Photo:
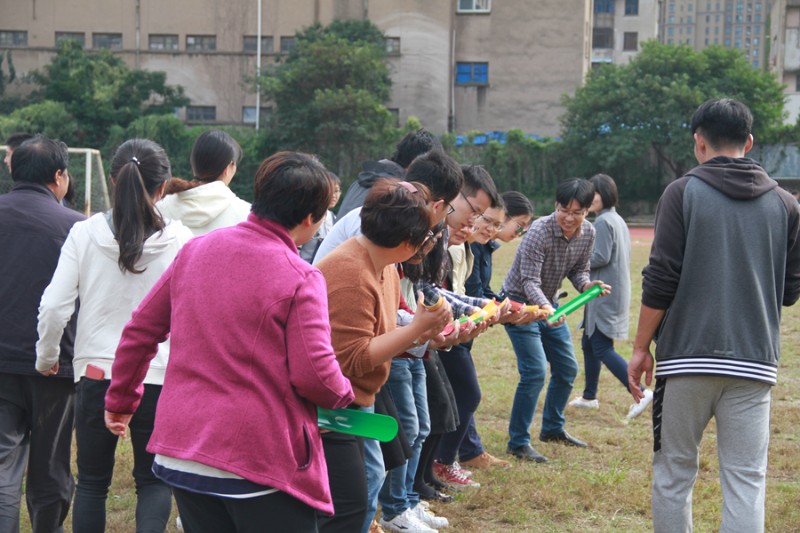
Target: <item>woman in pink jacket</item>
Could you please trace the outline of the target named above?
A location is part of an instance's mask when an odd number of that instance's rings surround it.
[[[340,408],[348,405],[355,399],[349,381],[342,375],[331,346],[325,282],[319,271],[298,257],[297,246],[312,238],[324,216],[333,190],[326,169],[310,155],[282,151],[265,160],[256,173],[253,209],[246,222],[190,240],[140,305],[125,328],[115,358],[112,381],[106,397],[106,423],[113,433],[124,436],[128,421],[141,400],[141,384],[158,343],[170,336],[172,350],[148,450],[156,454],[153,473],[172,487],[186,532],[254,531],[268,524],[272,531],[316,531],[316,512],[333,513],[315,407]]]

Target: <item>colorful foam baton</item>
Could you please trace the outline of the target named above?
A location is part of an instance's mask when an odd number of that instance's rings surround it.
[[[553,315],[547,318],[548,323],[553,323],[559,320],[563,316],[568,315],[599,295],[603,291],[603,287],[600,285],[594,285],[588,290],[584,292],[557,309]]]
[[[382,442],[389,442],[397,435],[398,429],[397,421],[391,416],[344,408],[335,410],[318,407],[318,426],[322,429],[363,437],[376,439]]]

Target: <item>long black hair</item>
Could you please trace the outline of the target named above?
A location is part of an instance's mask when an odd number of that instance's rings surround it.
[[[116,151],[111,164],[111,174],[114,184],[113,224],[119,248],[119,256],[118,263],[121,270],[133,273],[142,273],[135,266],[142,254],[144,242],[157,231],[163,230],[165,224],[163,218],[155,207],[153,197],[156,192],[171,176],[171,169],[168,157],[161,146],[148,139],[131,139],[122,144]]]
[[[238,167],[242,157],[242,150],[238,142],[229,134],[220,130],[208,130],[199,135],[193,146],[190,159],[193,176],[192,180],[186,180],[179,178],[173,178],[168,184],[166,194],[171,194],[180,192],[218,180],[232,162]]]

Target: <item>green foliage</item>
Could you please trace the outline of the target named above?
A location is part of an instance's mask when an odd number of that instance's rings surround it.
[[[15,110],[6,117],[0,116],[0,139],[4,140],[14,133],[23,132],[38,132],[50,138],[63,139],[71,138],[77,128],[77,123],[75,119],[66,109],[63,103],[47,100]]]
[[[331,170],[344,177],[353,175],[363,160],[385,156],[398,133],[393,125],[395,120],[382,103],[389,99],[391,82],[384,58],[383,35],[368,21],[337,21],[325,28],[315,25],[297,34],[296,47],[284,62],[263,75],[262,89],[265,97],[277,104],[263,142],[267,145],[316,153]]]
[[[453,133],[442,136],[441,141],[445,150],[462,163],[483,165],[491,174],[499,190],[504,191],[515,190],[523,193],[534,201],[535,206],[551,206],[557,182],[569,176],[565,171],[563,143],[550,139],[539,140],[527,137],[521,130],[513,129],[507,132],[505,145],[491,140],[487,145],[475,146],[472,141],[480,132],[469,132],[466,136],[467,142],[460,146],[455,146],[456,137]]]
[[[705,100],[718,97],[728,97],[740,100],[749,106],[754,116],[754,136],[758,138],[781,126],[784,98],[781,86],[772,74],[753,68],[738,50],[712,46],[698,53],[688,46],[664,45],[651,41],[643,43],[642,50],[628,65],[607,65],[591,72],[585,85],[577,90],[574,97],[564,96],[563,102],[567,110],[562,119],[565,146],[570,155],[570,168],[574,174],[588,176],[598,172],[604,172],[614,176],[621,188],[634,196],[657,198],[664,180],[680,176],[695,164],[689,121],[696,108]]]
[[[188,103],[181,87],[166,86],[166,73],[129,69],[122,60],[106,50],[89,54],[71,39],[59,43],[58,51],[52,62],[39,71],[31,72],[30,79],[40,87],[32,96],[32,100],[43,99],[62,102],[67,110],[78,121],[78,129],[68,142],[85,146],[103,147],[113,124],[125,128],[132,122],[143,115],[171,113],[174,108],[183,106]]]

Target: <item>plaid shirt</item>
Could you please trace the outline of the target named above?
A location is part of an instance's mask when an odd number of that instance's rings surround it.
[[[590,259],[595,237],[595,230],[591,223],[585,220],[571,240],[567,240],[556,220],[554,213],[534,222],[520,244],[511,267],[503,284],[503,289],[511,298],[537,305],[553,304],[558,290],[564,278],[568,278],[579,293],[590,280]]]

